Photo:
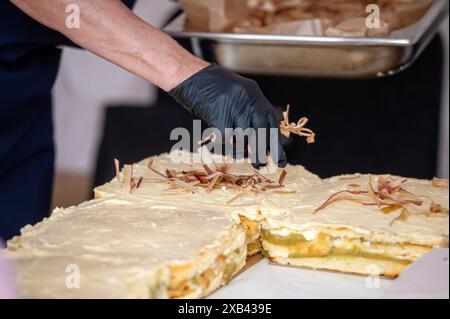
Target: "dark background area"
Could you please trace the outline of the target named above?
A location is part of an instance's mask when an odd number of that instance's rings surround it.
[[[291,121],[306,115],[310,120],[309,127],[317,133],[317,142],[308,146],[303,138],[291,137],[285,150],[290,164],[300,164],[323,178],[344,173],[387,173],[411,177],[431,178],[436,175],[439,124],[443,70],[443,51],[441,39],[437,35],[416,62],[406,71],[387,77],[361,80],[324,79],[244,75],[256,80],[267,97],[275,106],[284,107],[291,104]],[[179,106],[163,92],[159,92],[157,102],[148,108],[124,106],[112,106],[107,108],[104,131],[98,157],[97,169],[94,184],[99,185],[105,183],[114,175],[113,159],[118,158],[124,163],[132,163],[149,156],[169,151],[176,141],[169,143],[169,135],[173,128],[182,127],[192,130],[192,116]],[[181,42],[185,47],[189,48],[189,42]]]

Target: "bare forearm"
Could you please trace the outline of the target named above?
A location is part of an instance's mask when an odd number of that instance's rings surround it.
[[[82,47],[157,85],[164,90],[168,91],[193,74],[204,68],[207,63],[193,56],[165,34],[145,22],[138,17],[118,0],[12,0],[13,3],[30,16],[48,27],[60,32]],[[80,9],[80,28],[68,28],[65,23],[67,18],[66,7],[70,4],[76,4]]]

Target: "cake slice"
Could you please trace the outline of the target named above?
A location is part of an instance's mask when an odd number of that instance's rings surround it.
[[[28,298],[199,298],[207,295],[230,280],[246,263],[246,237],[244,228],[230,214],[204,209],[193,210],[173,205],[169,202],[157,204],[135,198],[117,196],[112,198],[91,201],[72,208],[55,210],[51,217],[36,225],[24,227],[21,235],[9,241],[7,251],[2,252],[17,265],[18,288],[22,296]]]
[[[291,206],[280,213],[266,215],[262,223],[262,244],[264,253],[274,262],[289,265],[369,275],[382,275],[395,278],[409,264],[434,248],[448,247],[448,236],[449,228],[448,205],[449,200],[448,181],[431,181],[385,176],[373,176],[356,174],[331,178],[297,195],[299,205]]]

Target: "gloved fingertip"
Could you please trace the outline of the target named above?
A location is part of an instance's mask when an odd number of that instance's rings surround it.
[[[281,168],[285,168],[287,165],[287,159],[283,149],[279,149],[277,154],[273,154],[272,152],[272,161],[277,164],[277,166]]]
[[[278,167],[281,168],[285,168],[288,164],[286,160],[282,161],[279,161],[278,163]]]
[[[251,164],[253,168],[254,168],[258,170],[266,166],[267,165],[267,161],[266,163],[261,162],[261,161],[257,159],[254,161],[252,160]]]

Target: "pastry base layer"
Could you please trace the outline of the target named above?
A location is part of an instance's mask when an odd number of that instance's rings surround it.
[[[314,269],[335,271],[347,273],[351,273],[363,275],[385,276],[395,279],[408,264],[398,263],[400,262],[373,259],[351,256],[330,256],[328,257],[294,258],[271,258],[271,260],[279,264],[310,268]]]

